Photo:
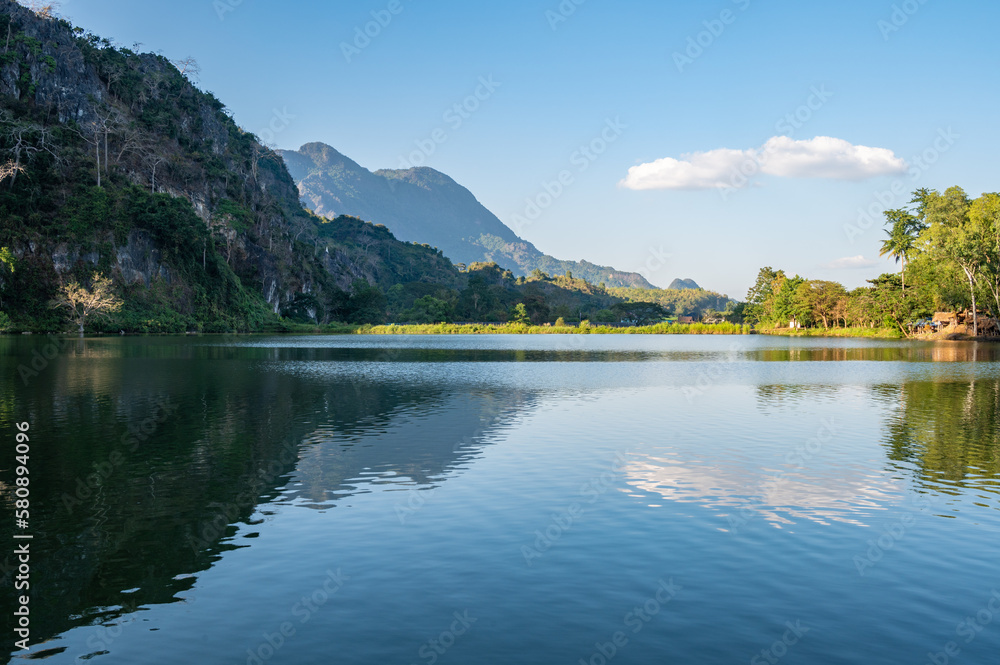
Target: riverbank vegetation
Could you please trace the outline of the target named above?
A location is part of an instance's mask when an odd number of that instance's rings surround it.
[[[523,334],[542,335],[609,334],[654,335],[742,335],[751,333],[750,326],[730,323],[712,324],[691,324],[661,323],[653,325],[621,327],[602,325],[585,321],[576,326],[540,326],[523,323],[485,324],[388,325],[358,328],[358,334],[396,335]]]
[[[974,336],[996,330],[994,321],[1000,317],[1000,195],[991,192],[972,200],[959,186],[941,192],[925,189],[916,190],[908,207],[886,211],[886,236],[881,245],[881,255],[893,257],[900,266],[899,274],[886,274],[869,281],[870,286],[847,290],[839,283],[787,275],[782,269],[762,268],[742,307],[743,319],[764,331],[818,329],[827,334],[863,335],[862,330],[892,330],[903,336],[914,336],[918,323],[932,317],[935,312],[969,311],[969,333]]]

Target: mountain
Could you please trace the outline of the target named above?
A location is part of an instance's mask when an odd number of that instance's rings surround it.
[[[701,290],[701,288],[694,280],[688,279],[675,279],[668,288],[668,290]]]
[[[530,243],[520,238],[479,202],[471,192],[443,173],[424,167],[405,170],[383,170],[371,172],[329,146],[321,143],[309,143],[294,151],[278,151],[298,184],[303,204],[324,217],[351,215],[385,225],[401,240],[426,243],[440,248],[447,257],[457,263],[495,262],[521,276],[528,275],[537,269],[550,275],[561,275],[569,272],[594,284],[603,283],[610,287],[630,287],[653,288],[640,274],[624,272],[583,261],[562,261],[542,253]]]
[[[110,277],[125,306],[102,329],[153,332],[259,330],[280,324],[277,313],[315,322],[366,319],[360,312],[384,295],[369,290],[420,281],[458,290],[468,281],[444,256],[431,248],[398,241],[387,229],[352,218],[324,219],[302,209],[296,185],[280,157],[235,123],[223,104],[210,93],[199,91],[172,62],[159,55],[135,52],[77,28],[45,10],[35,12],[11,0],[0,0],[0,33],[6,36],[0,59],[0,324],[0,328],[43,331],[65,329],[64,317],[47,306],[62,286],[73,281],[86,285],[96,272]]]

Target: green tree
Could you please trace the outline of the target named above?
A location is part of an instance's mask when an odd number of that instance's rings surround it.
[[[896,262],[901,264],[902,290],[905,291],[906,280],[905,275],[907,263],[917,249],[918,236],[925,228],[917,217],[904,208],[885,211],[886,222],[889,227],[886,231],[887,238],[883,242],[879,256],[891,256]]]
[[[614,304],[611,310],[618,316],[619,320],[628,322],[638,326],[643,326],[660,322],[670,316],[670,311],[665,307],[657,303],[639,302],[627,302]]]
[[[363,280],[356,280],[352,286],[352,291],[347,304],[347,319],[349,323],[368,324],[380,324],[385,322],[387,302],[385,294],[377,287]]]
[[[798,288],[797,293],[798,306],[803,313],[807,312],[806,316],[814,322],[822,321],[823,328],[829,328],[831,320],[836,318],[838,313],[838,307],[846,294],[844,287],[840,284],[835,282],[819,280],[812,280],[801,283]]]
[[[761,323],[765,312],[765,303],[772,298],[774,284],[781,271],[776,271],[770,267],[765,267],[760,269],[755,283],[747,293],[743,315],[745,320],[750,323]]]
[[[509,318],[510,322],[528,325],[531,321],[524,303],[517,303],[510,313]]]
[[[970,218],[970,201],[964,190],[958,187],[951,187],[942,194],[931,192],[925,197],[924,212],[927,227],[922,236],[928,249],[941,259],[951,261],[960,267],[966,278],[971,299],[973,318],[973,335],[978,331],[978,313],[976,295],[976,287],[983,266],[987,263],[990,241],[987,231],[981,224],[973,223]]]
[[[981,273],[981,282],[993,300],[991,307],[993,316],[1000,318],[1000,194],[991,193],[983,195],[972,203],[969,213],[970,226],[975,229],[982,238],[984,253],[984,262],[980,265]]]
[[[424,324],[435,323],[450,323],[453,319],[454,309],[450,302],[428,295],[416,300],[411,308],[400,314],[400,320],[409,323],[420,323]]]

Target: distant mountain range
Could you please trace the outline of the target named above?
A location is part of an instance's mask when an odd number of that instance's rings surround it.
[[[669,290],[701,290],[701,288],[693,279],[675,279],[668,287]]]
[[[609,287],[656,288],[641,275],[583,261],[563,261],[544,254],[529,242],[520,238],[477,200],[471,192],[443,173],[424,167],[405,170],[382,170],[371,172],[324,143],[309,143],[295,151],[279,150],[290,173],[298,184],[302,203],[318,214],[332,219],[342,215],[354,216],[386,227],[400,240],[431,245],[438,248],[455,263],[495,262],[519,276],[526,276],[536,269],[551,275],[561,275],[569,272],[594,284],[604,283]]]

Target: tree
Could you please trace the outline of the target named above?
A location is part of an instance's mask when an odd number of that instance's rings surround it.
[[[765,267],[760,269],[755,283],[748,292],[746,298],[746,303],[743,314],[746,321],[750,323],[759,323],[763,320],[764,310],[764,304],[772,297],[775,280],[783,273],[770,267]]]
[[[183,59],[173,60],[171,62],[178,70],[181,75],[193,80],[197,79],[200,74],[201,70],[200,66],[194,58],[189,56],[189,57]]]
[[[987,263],[990,241],[986,230],[979,224],[970,223],[970,202],[964,190],[958,187],[951,187],[943,195],[932,191],[925,197],[924,212],[927,228],[922,236],[929,250],[942,259],[952,261],[962,269],[967,281],[971,298],[973,318],[973,336],[978,332],[978,313],[976,295],[976,285],[979,280],[982,268]]]
[[[103,169],[106,174],[108,170],[109,150],[109,136],[120,129],[121,116],[116,109],[105,107],[97,112],[94,118],[81,129],[74,130],[88,145],[93,146],[94,150],[96,169],[96,186],[101,188],[102,180],[102,145],[104,154],[104,160]]]
[[[56,11],[60,8],[60,3],[56,2],[46,2],[39,0],[21,0],[20,3],[35,13],[39,18],[48,19],[54,19],[56,16]]]
[[[15,176],[19,173],[24,173],[24,167],[17,164],[13,161],[11,161],[4,164],[0,164],[0,183],[8,177]]]
[[[7,151],[13,160],[0,167],[0,182],[10,176],[10,188],[13,189],[18,174],[25,171],[23,163],[34,158],[44,152],[57,159],[51,130],[34,123],[17,121],[8,113],[0,110],[0,137],[8,147]]]
[[[889,227],[886,231],[887,239],[883,241],[880,256],[891,256],[896,262],[901,264],[902,291],[905,291],[905,274],[907,263],[917,248],[917,240],[924,227],[920,220],[914,215],[905,209],[888,210],[884,213]]]
[[[399,320],[404,322],[429,324],[434,323],[447,323],[453,320],[454,308],[450,302],[428,295],[416,300],[411,308],[399,314]]]
[[[527,309],[524,303],[518,303],[511,311],[509,316],[510,322],[527,325],[530,324],[530,318],[528,314]]]
[[[983,195],[972,203],[969,213],[970,226],[976,229],[983,239],[984,251],[984,261],[981,267],[981,282],[993,298],[994,302],[992,308],[994,317],[1000,317],[1000,194],[992,193]]]
[[[62,308],[69,309],[71,318],[77,323],[79,332],[82,336],[87,319],[91,317],[100,318],[106,318],[109,314],[119,311],[123,305],[123,301],[113,293],[111,279],[94,272],[90,289],[82,287],[78,282],[74,281],[60,288],[56,297],[51,304],[51,308]]]
[[[799,287],[805,283],[805,279],[797,275],[793,278],[788,278],[783,271],[778,271],[770,289],[771,296],[763,303],[762,321],[775,325],[782,325],[794,321],[807,325],[811,320],[811,309],[802,297]]]
[[[643,326],[662,321],[670,315],[669,309],[657,303],[641,302],[624,302],[613,305],[611,309],[618,317],[620,321],[626,321],[632,323],[637,326]]]
[[[808,311],[808,316],[814,321],[822,321],[823,328],[829,328],[831,319],[839,318],[839,306],[847,291],[840,283],[820,280],[810,280],[801,284],[798,288],[798,294],[803,309]]]
[[[352,286],[352,291],[347,304],[348,322],[362,324],[379,324],[384,323],[386,315],[387,299],[381,289],[363,280],[355,280]]]

